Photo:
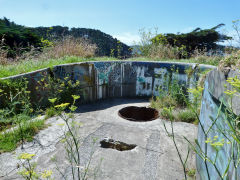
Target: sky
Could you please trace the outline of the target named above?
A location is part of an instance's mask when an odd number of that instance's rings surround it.
[[[49,26],[59,25],[71,27],[77,27],[97,29],[109,34],[127,44],[130,45],[134,44],[140,40],[139,30],[144,28],[146,32],[150,30],[153,32],[157,27],[158,33],[186,33],[198,27],[203,29],[213,27],[221,23],[227,25],[218,30],[233,36],[232,21],[235,20],[240,19],[240,0],[0,0],[0,18],[6,17],[15,23],[31,27],[44,26],[51,27]]]

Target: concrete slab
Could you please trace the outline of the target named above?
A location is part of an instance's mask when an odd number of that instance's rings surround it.
[[[170,129],[170,122],[159,119],[147,122],[134,122],[126,120],[118,116],[118,111],[122,108],[128,106],[149,106],[149,101],[142,99],[110,99],[86,105],[81,105],[75,115],[77,121],[84,123],[78,130],[78,135],[81,139],[81,145],[80,150],[81,154],[81,162],[80,166],[85,166],[89,160],[92,151],[94,152],[90,167],[90,174],[93,173],[95,168],[101,165],[95,179],[114,180],[174,180],[178,179],[180,180],[184,178],[181,164],[175,148],[171,139],[164,130],[163,123],[166,123],[167,129]],[[60,171],[65,175],[66,179],[71,179],[71,169],[67,160],[64,145],[61,141],[65,126],[62,126],[62,120],[55,117],[46,121],[51,125],[35,136],[35,141],[24,144],[24,149],[18,148],[13,153],[4,153],[0,155],[0,179],[21,179],[17,173],[17,167],[19,162],[16,158],[20,153],[25,152],[37,154],[32,161],[37,161],[37,170],[41,171],[46,169],[53,170],[53,179],[63,179],[61,175],[56,169],[56,163]],[[186,136],[192,142],[197,136],[197,126],[188,123],[176,122],[174,128],[178,146],[184,157],[187,153],[188,145],[182,136]],[[106,137],[129,144],[133,144],[137,145],[134,149],[127,151],[119,151],[115,149],[100,147],[100,141]],[[190,169],[195,168],[195,154],[191,152],[188,163]],[[97,138],[96,143],[93,144],[93,138]],[[94,180],[94,175],[89,178]],[[54,158],[55,162],[52,161]]]

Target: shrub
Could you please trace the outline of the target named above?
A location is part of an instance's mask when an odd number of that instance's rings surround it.
[[[235,52],[234,52],[230,55],[225,57],[224,59],[220,61],[219,66],[219,67],[222,71],[225,68],[231,68],[233,69],[240,68],[240,50],[239,50]]]
[[[196,122],[197,120],[196,114],[193,114],[195,113],[191,110],[187,109],[188,110],[179,111],[176,115],[176,120],[183,122],[192,123]]]
[[[160,113],[163,118],[171,120],[171,121],[175,119],[175,118],[172,112],[172,108],[171,107],[169,108],[163,108],[161,112],[162,113]]]

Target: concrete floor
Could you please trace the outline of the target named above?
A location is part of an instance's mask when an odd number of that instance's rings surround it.
[[[134,122],[126,120],[118,116],[118,112],[121,108],[132,105],[139,106],[149,106],[149,101],[142,99],[112,99],[101,101],[91,104],[85,105],[81,105],[76,115],[76,120],[84,124],[78,129],[78,134],[81,139],[82,144],[80,148],[81,156],[81,166],[85,166],[89,160],[90,155],[92,151],[94,152],[90,167],[89,173],[91,177],[88,179],[94,179],[91,175],[100,164],[100,166],[95,179],[103,180],[180,180],[184,179],[182,166],[171,138],[167,136],[163,124],[164,122],[170,131],[170,122],[159,119],[147,122]],[[24,149],[18,148],[13,153],[5,153],[0,155],[0,179],[21,179],[16,172],[19,161],[16,157],[23,152],[33,153],[37,156],[32,160],[37,162],[37,171],[49,170],[53,170],[53,179],[63,179],[61,175],[56,169],[56,164],[67,179],[73,179],[70,177],[71,171],[66,156],[64,145],[61,141],[63,133],[65,128],[62,124],[62,120],[55,117],[46,121],[50,126],[37,134],[34,141],[24,144]],[[192,143],[197,136],[197,126],[190,124],[177,121],[174,125],[174,130],[178,146],[184,158],[187,154],[188,145],[182,136],[186,136]],[[138,145],[134,149],[127,151],[118,151],[114,149],[100,147],[100,141],[105,138],[109,138],[126,143]],[[188,164],[189,169],[195,169],[195,153],[190,153]],[[95,144],[92,143],[94,138],[97,138]],[[54,163],[51,159],[55,159]]]

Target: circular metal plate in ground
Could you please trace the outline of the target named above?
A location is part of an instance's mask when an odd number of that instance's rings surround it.
[[[123,108],[118,112],[119,116],[125,119],[132,121],[136,121],[140,122],[151,121],[157,119],[159,116],[159,114],[157,110],[153,108],[141,107],[132,106],[128,106],[128,107]]]

